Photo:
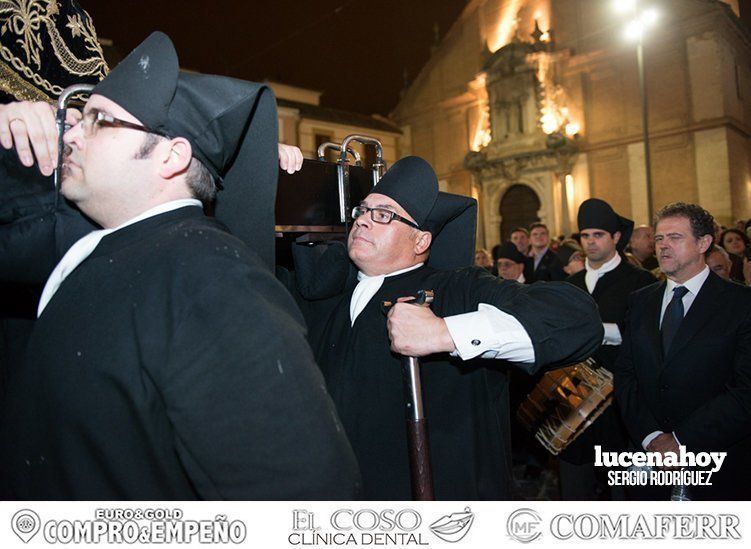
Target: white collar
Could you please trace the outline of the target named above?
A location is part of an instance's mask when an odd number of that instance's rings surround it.
[[[621,258],[617,251],[613,258],[612,258],[606,262],[597,269],[592,268],[588,259],[585,260],[585,284],[588,291],[591,295],[593,293],[599,279],[605,274],[617,268],[621,262]]]
[[[667,278],[666,293],[668,295],[672,295],[674,288],[678,286],[686,287],[688,291],[692,293],[694,296],[697,295],[710,273],[709,267],[705,265],[704,269],[694,276],[682,284],[680,284],[673,280]]]
[[[522,272],[517,279],[517,282],[524,284],[526,280],[523,272]]]
[[[406,268],[392,272],[387,274],[379,275],[375,275],[371,276],[367,275],[361,271],[358,271],[358,280],[360,281],[372,278],[382,278],[394,276],[408,272],[416,269],[424,265],[424,261]]]
[[[355,320],[381,287],[386,277],[394,276],[414,270],[425,264],[419,262],[418,264],[387,274],[370,276],[358,271],[358,283],[353,292],[350,302],[350,313],[351,325],[354,325]]]
[[[600,276],[615,269],[622,261],[620,254],[616,251],[614,257],[609,260],[596,269],[592,267],[588,258],[585,261],[585,267],[587,271],[596,272]]]
[[[134,217],[114,228],[92,231],[80,239],[69,248],[48,278],[42,292],[38,305],[37,316],[41,316],[43,311],[68,275],[90,255],[104,237],[123,228],[148,218],[187,206],[201,206],[201,202],[195,199],[180,199],[161,204]]]
[[[191,198],[184,199],[179,199],[160,204],[150,209],[145,211],[138,215],[113,228],[108,230],[112,232],[116,231],[145,219],[183,207],[188,206],[195,206],[202,207],[202,204],[199,200]]]

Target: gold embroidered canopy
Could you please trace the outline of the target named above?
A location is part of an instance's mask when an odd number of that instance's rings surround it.
[[[96,83],[107,74],[108,68],[90,16],[73,0],[0,0],[0,91],[18,100],[41,100],[51,102],[55,100],[66,86],[76,83]]]

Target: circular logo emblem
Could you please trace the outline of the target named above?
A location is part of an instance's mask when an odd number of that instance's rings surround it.
[[[527,508],[523,508],[515,511],[510,515],[507,521],[507,531],[509,536],[513,539],[522,543],[529,543],[535,540],[541,536],[540,526],[542,522],[540,515],[534,510]]]
[[[33,511],[26,509],[24,509],[19,511],[12,517],[11,526],[14,532],[26,544],[36,534],[40,527],[40,520],[38,515]]]

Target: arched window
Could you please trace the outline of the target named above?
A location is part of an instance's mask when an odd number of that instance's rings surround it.
[[[537,214],[541,205],[540,200],[536,193],[529,186],[522,184],[513,184],[504,194],[500,203],[501,227],[500,226],[501,241],[509,240],[512,229],[519,227],[528,228],[530,224],[540,220]]]

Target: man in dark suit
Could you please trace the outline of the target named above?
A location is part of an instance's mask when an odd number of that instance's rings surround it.
[[[694,499],[748,499],[751,488],[751,470],[748,465],[751,455],[751,290],[721,279],[706,266],[705,255],[712,245],[713,217],[695,204],[675,203],[665,207],[656,214],[656,247],[660,267],[667,277],[667,281],[651,285],[632,294],[621,353],[614,368],[616,399],[619,403],[632,440],[636,445],[662,454],[679,451],[679,445],[684,445],[687,451],[726,451],[727,456],[721,469],[711,477],[712,485],[691,487]],[[668,499],[670,487],[649,486],[629,495],[638,499]]]
[[[533,282],[542,281],[560,281],[565,280],[567,276],[564,270],[560,260],[557,256],[550,248],[550,240],[549,231],[546,225],[542,223],[535,223],[530,226],[532,273],[531,279]]]
[[[597,303],[605,334],[603,343],[594,356],[599,366],[610,370],[617,357],[622,340],[623,325],[630,293],[654,282],[654,277],[648,272],[631,264],[620,255],[628,242],[634,226],[633,221],[618,215],[609,204],[599,199],[589,199],[581,204],[578,214],[578,225],[586,256],[585,269],[569,277],[567,281],[587,291]],[[601,445],[604,451],[624,451],[627,446],[627,435],[616,408],[611,406],[580,436],[561,454],[559,462],[562,499],[571,500],[587,500],[623,497],[616,493],[609,494],[605,472],[594,467],[594,445]]]

